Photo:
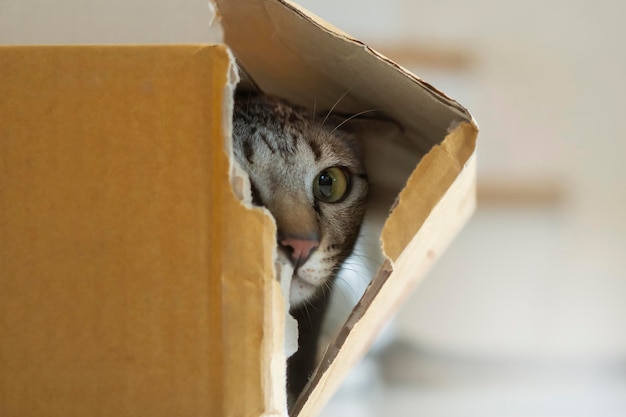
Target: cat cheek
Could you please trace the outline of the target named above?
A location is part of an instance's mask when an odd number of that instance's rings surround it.
[[[321,285],[320,278],[323,278],[323,274],[319,271],[313,267],[309,267],[303,266],[298,271],[298,275],[304,280],[312,285],[317,286]]]

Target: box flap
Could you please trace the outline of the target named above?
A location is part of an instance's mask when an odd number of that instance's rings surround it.
[[[382,233],[382,241],[385,246],[385,253],[392,255],[384,263],[353,310],[337,337],[328,347],[321,358],[319,367],[292,410],[292,415],[303,416],[315,416],[330,398],[351,368],[358,362],[379,332],[407,298],[467,221],[475,209],[476,158],[472,152],[476,137],[475,127],[465,123],[458,126],[444,141],[425,156],[411,176],[405,189],[401,192],[397,205],[385,223]]]
[[[366,148],[366,163],[371,185],[371,200],[367,218],[369,230],[379,230],[386,260],[337,338],[328,348],[312,380],[292,411],[293,415],[314,416],[332,393],[348,370],[362,355],[380,327],[406,296],[403,291],[416,285],[474,209],[475,177],[473,157],[478,127],[469,112],[458,103],[359,41],[342,32],[293,3],[282,0],[216,0],[227,45],[231,48],[239,63],[264,92],[280,96],[321,113],[330,109],[348,115],[375,110],[388,116],[402,127],[398,135],[370,135],[363,138]],[[415,252],[417,247],[429,247],[427,251]]]
[[[116,47],[0,47],[0,297],[0,415],[112,416],[182,416],[261,415],[268,386],[259,359],[265,337],[264,326],[276,310],[266,292],[276,293],[272,260],[274,228],[272,220],[260,210],[250,210],[241,205],[226,179],[230,170],[227,145],[232,83],[231,57],[223,46],[182,46]]]

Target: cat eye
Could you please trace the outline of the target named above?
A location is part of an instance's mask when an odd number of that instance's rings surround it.
[[[349,172],[346,168],[340,167],[331,167],[320,172],[316,177],[313,183],[313,191],[315,198],[324,203],[336,203],[341,201],[347,194],[349,190],[350,180]]]

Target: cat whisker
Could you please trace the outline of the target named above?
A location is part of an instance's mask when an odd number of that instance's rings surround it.
[[[371,250],[373,249],[367,248],[355,248],[352,253],[353,254],[361,254],[369,256],[375,256],[379,254],[381,252],[375,251]]]
[[[343,285],[336,285],[331,286],[329,282],[328,286],[329,292],[339,292],[341,295],[343,299],[344,304],[349,304],[350,300],[346,294],[343,289]],[[341,281],[345,282],[347,281],[343,280]]]
[[[354,303],[354,300],[357,296],[356,292],[348,285],[343,285],[345,286],[337,286],[336,290],[340,293],[343,299],[343,303],[349,305]],[[346,292],[346,288],[352,290],[354,296],[352,297]]]
[[[346,263],[344,261],[344,263],[335,267],[334,272],[334,273],[338,273],[343,270],[346,271],[351,272],[358,276],[362,275],[363,271],[357,268],[351,268],[353,267],[357,267],[360,265],[356,263],[352,264]]]
[[[303,309],[304,308],[309,324],[309,326],[312,327],[312,320],[311,315],[309,310],[309,306],[313,307],[312,303],[308,300],[306,300],[302,305]]]
[[[346,281],[347,280],[342,280],[344,284],[339,286],[339,291],[345,292],[347,290],[349,291],[349,295],[348,299],[350,304],[353,304],[361,298],[365,291],[365,288],[360,288],[354,285],[354,282]]]
[[[324,281],[321,287],[322,292],[326,294],[323,295],[327,297],[331,295],[333,288],[333,286],[331,280],[328,280]]]
[[[314,369],[313,364],[320,340],[320,326],[330,298],[335,296],[333,282],[340,283],[340,292],[349,307],[362,292],[374,262],[366,260],[369,251],[359,252],[351,262],[344,262],[353,249],[366,209],[367,187],[354,188],[355,199],[348,201],[332,219],[308,204],[310,180],[304,173],[314,170],[318,172],[318,164],[335,157],[340,165],[345,158],[354,162],[355,174],[364,176],[363,181],[367,181],[362,155],[352,146],[352,139],[338,131],[334,136],[328,132],[342,128],[341,120],[351,114],[336,118],[336,112],[350,104],[351,98],[344,98],[352,91],[348,88],[324,115],[327,103],[321,98],[324,107],[317,114],[317,98],[314,94],[313,109],[294,105],[278,97],[239,93],[235,97],[232,134],[235,159],[246,170],[255,189],[260,205],[264,205],[274,216],[280,232],[285,233],[285,245],[302,254],[307,250],[307,266],[297,275],[301,280],[289,293],[290,309],[298,323],[299,331],[298,346],[299,354],[287,362],[288,395],[297,395]],[[313,231],[323,237],[329,231],[329,239],[318,239],[314,255],[309,243],[294,238],[298,236],[310,236]],[[317,137],[318,132],[334,142],[333,146],[322,146]],[[366,246],[379,241],[379,235],[373,234],[373,238],[364,237]],[[308,144],[314,158],[308,158],[307,148],[302,156],[300,144]],[[334,280],[339,271],[343,271],[341,281]],[[349,120],[359,116],[367,111],[351,116]],[[273,192],[287,189],[289,193]],[[258,160],[264,163],[252,164]]]
[[[373,253],[381,253],[380,246],[379,242],[377,241],[375,242],[357,242],[355,249],[359,250],[360,251],[365,251]]]
[[[348,267],[343,267],[344,271],[350,272],[354,274],[355,275],[350,278],[355,278],[363,282],[369,282],[370,278],[368,276],[364,276],[360,270],[352,269]],[[344,281],[345,281],[345,277],[341,277]]]
[[[364,284],[368,284],[369,280],[361,276],[356,276],[358,277],[351,277],[347,278],[345,277],[341,277],[341,281],[345,282],[347,286],[355,285],[356,284],[360,284],[357,286],[361,287],[363,283]]]
[[[372,262],[379,263],[383,261],[381,259],[380,261],[377,257],[371,256],[364,254],[358,254],[360,253],[353,252],[352,257],[357,259],[366,260]]]
[[[335,108],[341,101],[352,89],[353,88],[349,88],[343,95],[339,97],[339,98],[331,108],[326,115],[322,122],[322,127],[324,124]]]
[[[339,278],[344,281],[348,279],[355,282],[357,281],[363,283],[369,283],[371,280],[371,276],[363,274],[363,271],[359,269],[354,269],[349,266],[347,267],[344,266],[343,271],[344,272]],[[351,274],[347,278],[344,274]]]
[[[367,254],[372,256],[381,254],[381,251],[380,251],[378,246],[373,246],[369,247],[363,247],[355,248],[357,250],[352,252],[354,253],[358,253]]]
[[[344,124],[349,121],[357,117],[367,113],[378,111],[380,109],[368,109],[370,110],[365,110],[355,114],[344,120],[335,127],[330,133],[332,134]]]

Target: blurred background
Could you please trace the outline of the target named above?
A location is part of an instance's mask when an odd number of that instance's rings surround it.
[[[626,163],[626,126],[624,119],[626,88],[625,3],[607,0],[593,2],[553,0],[516,2],[485,0],[466,1],[454,0],[298,0],[301,5],[400,63],[468,108],[480,124],[478,159],[478,209],[472,220],[394,320],[374,348],[351,375],[321,415],[325,417],[442,416],[559,417],[626,416]],[[205,1],[77,0],[0,0],[0,43],[168,43],[219,40],[219,34],[208,29],[212,14]]]
[[[626,125],[622,122],[626,89],[626,29],[623,24],[626,7],[621,1],[601,0],[594,2],[551,0],[518,2],[485,0],[463,1],[386,0],[298,0],[300,4],[403,65],[468,108],[480,125],[478,152],[478,208],[474,217],[421,285],[374,348],[327,407],[322,416],[442,416],[626,416],[626,163]]]

